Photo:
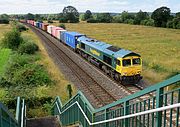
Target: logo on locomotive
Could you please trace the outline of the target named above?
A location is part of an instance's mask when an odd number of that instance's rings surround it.
[[[98,56],[100,56],[100,53],[99,52],[95,50],[90,48],[90,52],[95,55]]]

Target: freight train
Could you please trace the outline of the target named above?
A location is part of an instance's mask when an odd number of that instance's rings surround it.
[[[73,32],[67,31],[62,28],[51,25],[44,23],[37,22],[33,20],[27,20],[26,23],[31,24],[31,25],[43,30],[59,40],[60,42],[65,44],[71,48],[77,53],[81,55],[84,58],[99,68],[104,71],[104,73],[108,75],[115,80],[124,84],[134,83],[138,83],[142,78],[142,60],[140,55],[134,52],[121,48],[117,47],[101,41],[88,37],[84,34],[81,34],[77,32]]]

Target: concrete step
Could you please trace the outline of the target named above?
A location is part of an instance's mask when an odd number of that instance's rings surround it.
[[[27,127],[60,127],[59,121],[57,117],[51,116],[53,117],[49,117],[37,118],[27,119],[26,126]]]

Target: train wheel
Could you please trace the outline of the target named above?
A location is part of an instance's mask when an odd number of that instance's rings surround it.
[[[114,78],[114,71],[112,70],[111,69],[110,74],[111,78]]]
[[[115,73],[115,77],[114,77],[116,81],[120,81],[120,77],[118,73]]]

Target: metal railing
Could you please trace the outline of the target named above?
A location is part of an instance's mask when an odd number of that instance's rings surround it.
[[[16,116],[14,117],[15,116],[11,113],[10,112],[6,106],[4,106],[0,101],[0,127],[25,127],[23,123],[24,123],[25,119],[24,115],[25,116],[24,108],[25,110],[24,106],[25,108],[24,99],[22,102],[23,102],[21,106],[21,101],[20,97],[18,97],[17,100],[16,112]]]
[[[70,100],[63,106],[60,100],[61,99],[57,97],[53,105],[53,115],[59,115],[60,119],[62,125],[69,125],[77,123],[81,124],[85,127],[93,126],[94,127],[152,127],[163,127],[161,126],[168,127],[179,127],[180,123],[179,111],[180,105],[180,87],[170,91],[166,88],[178,83],[179,83],[180,79],[180,75],[176,75],[176,76],[157,84],[147,88],[139,92],[132,95],[128,96],[113,103],[98,109],[94,109],[82,93],[80,92]]]

